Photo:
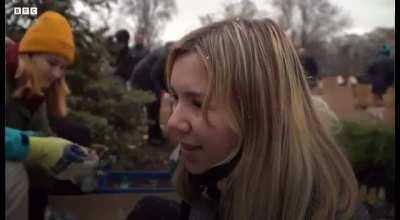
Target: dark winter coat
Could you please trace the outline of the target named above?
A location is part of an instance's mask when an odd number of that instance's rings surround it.
[[[43,97],[32,98],[28,100],[20,98],[16,98],[12,97],[13,92],[17,89],[17,83],[14,77],[18,62],[18,46],[15,44],[6,44],[6,96],[6,111],[5,126],[21,130],[28,130],[36,132],[37,135],[49,136],[53,136],[54,134],[50,127],[46,103]],[[26,167],[29,176],[30,186],[31,187],[51,188],[55,181],[53,177],[49,176],[48,172],[34,163],[28,163]]]
[[[130,78],[130,82],[132,87],[143,90],[149,90],[155,93],[158,98],[161,90],[166,90],[165,74],[165,68],[166,60],[168,53],[167,47],[161,47],[156,49],[143,58],[136,66],[133,71]]]
[[[318,65],[316,61],[313,57],[306,55],[305,56],[301,56],[300,59],[304,68],[305,72],[308,76],[310,76],[315,79],[318,77],[319,71]]]
[[[206,172],[202,174],[189,174],[189,180],[192,189],[195,194],[199,195],[199,197],[196,201],[189,204],[184,201],[183,200],[181,204],[180,217],[181,220],[218,220],[222,219],[221,213],[218,209],[220,202],[221,197],[221,193],[217,186],[219,182],[224,180],[232,171],[238,162],[241,156],[242,152],[241,149],[238,154],[230,161],[226,163],[213,168]],[[310,202],[307,210],[306,211],[304,220],[310,220],[314,210],[318,205],[315,200]],[[338,216],[334,220],[342,220],[344,219]],[[356,218],[357,220],[360,218]]]
[[[127,46],[123,48],[120,52],[116,62],[117,70],[116,68],[115,74],[118,75],[126,81],[128,81],[131,73],[134,68],[148,53],[149,52],[147,48],[146,48],[142,45],[136,45],[131,49]]]
[[[201,197],[201,198],[192,204],[190,205],[184,202],[182,202],[181,207],[181,220],[218,220],[222,219],[219,215],[217,208],[219,202],[216,200],[211,199],[203,197]],[[305,215],[304,220],[311,220],[312,213],[312,209],[307,209]],[[345,219],[338,216],[334,219],[337,220],[343,220]],[[358,220],[359,220],[363,219],[357,217],[359,214],[353,217]],[[369,216],[368,212],[366,216]]]
[[[18,46],[15,44],[6,44],[6,96],[6,116],[5,125],[9,127],[18,129],[23,130],[29,130],[41,132],[45,135],[49,135],[53,133],[50,128],[48,119],[46,103],[43,97],[33,98],[29,100],[18,98],[11,97],[13,93],[17,87],[14,77],[18,62]]]
[[[382,95],[386,92],[387,88],[394,84],[394,59],[386,56],[382,56],[374,60],[368,68],[367,71],[368,76],[372,85],[372,92],[377,95],[381,96]]]

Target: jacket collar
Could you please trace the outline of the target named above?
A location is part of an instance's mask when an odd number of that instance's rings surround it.
[[[227,177],[233,170],[236,166],[240,159],[242,154],[242,147],[237,154],[228,162],[214,167],[207,171],[201,174],[189,174],[189,181],[193,191],[197,194],[203,195],[215,200],[219,200],[221,195],[220,189],[218,189],[217,184],[220,180]]]

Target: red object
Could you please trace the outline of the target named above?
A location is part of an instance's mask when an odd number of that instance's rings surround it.
[[[9,74],[15,74],[16,71],[18,66],[18,44],[14,42],[6,40],[6,58],[5,56],[6,64],[6,72]]]
[[[160,97],[162,97],[166,94],[168,94],[168,92],[164,90],[161,90],[160,93]]]

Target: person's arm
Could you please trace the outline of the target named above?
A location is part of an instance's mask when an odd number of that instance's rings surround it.
[[[119,76],[123,78],[124,80],[128,80],[127,78],[130,71],[129,72],[130,59],[130,55],[129,48],[125,48],[119,55],[116,64],[116,66],[114,74]]]
[[[25,160],[29,152],[29,136],[25,133],[19,130],[6,127],[5,130],[5,157],[7,161],[20,161]]]
[[[306,68],[308,72],[308,74],[310,74],[313,78],[317,79],[317,78],[319,74],[318,64],[316,60],[312,57],[311,56],[307,56],[306,59]]]
[[[372,63],[367,66],[366,71],[367,75],[371,77],[374,75],[375,75],[376,71],[376,61],[375,59]]]
[[[36,119],[35,120],[36,126],[35,130],[39,131],[42,135],[43,136],[59,136],[51,129],[49,121],[49,117],[47,109],[47,103],[43,103],[39,108],[37,114],[38,115]]]
[[[130,75],[129,80],[130,85],[135,88],[144,89],[145,85],[142,85],[144,80],[142,79],[144,76],[144,74],[149,74],[148,72],[151,68],[152,63],[154,58],[154,55],[152,54],[148,54],[148,55],[138,62],[134,68],[133,69]]]
[[[66,179],[73,180],[80,176],[92,172],[97,165],[98,159],[97,153],[94,151],[84,147],[75,144],[65,139],[54,137],[42,137],[34,136],[34,132],[28,131],[23,131],[16,129],[6,127],[6,161],[12,161],[29,162],[37,164],[50,172],[56,179]]]
[[[155,90],[154,92],[156,93],[157,97],[160,97],[161,96],[161,92],[162,90],[166,90],[165,86],[163,86],[164,78],[163,80],[164,75],[166,58],[165,57],[161,57],[163,58],[158,59],[154,66],[152,68],[150,73],[150,77],[153,84]]]
[[[43,167],[48,169],[56,164],[56,163],[63,155],[64,148],[68,146],[74,144],[69,141],[65,139],[53,137],[43,137],[35,136],[35,132],[29,131],[23,131],[16,129],[6,127],[5,137],[6,141],[6,161],[34,161]]]

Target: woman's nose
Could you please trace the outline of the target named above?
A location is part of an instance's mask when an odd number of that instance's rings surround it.
[[[178,103],[173,110],[167,122],[168,131],[169,130],[170,130],[174,132],[177,132],[182,135],[188,133],[190,130],[190,124],[186,116],[184,115],[186,114],[184,110],[181,105],[181,104]]]

